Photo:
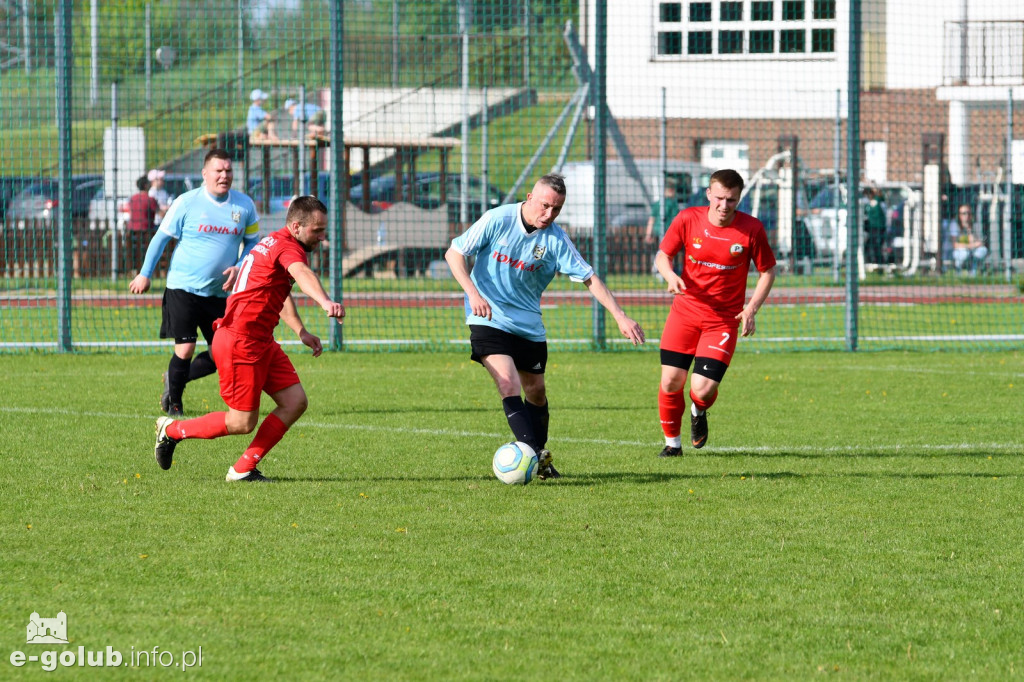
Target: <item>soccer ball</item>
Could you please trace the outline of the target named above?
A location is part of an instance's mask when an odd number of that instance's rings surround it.
[[[498,448],[493,457],[492,468],[496,477],[505,484],[514,485],[525,485],[532,480],[538,466],[538,458],[534,450],[526,443],[517,441],[505,444]]]

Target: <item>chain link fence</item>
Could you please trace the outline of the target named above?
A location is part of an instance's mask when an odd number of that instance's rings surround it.
[[[347,350],[445,349],[465,343],[463,296],[442,258],[451,240],[491,207],[523,199],[538,177],[553,170],[565,175],[569,194],[559,221],[627,309],[656,340],[671,300],[652,267],[660,233],[678,209],[705,203],[704,189],[713,170],[733,167],[747,179],[740,209],[762,219],[778,259],[780,273],[748,346],[757,349],[942,349],[1017,348],[1024,336],[1020,307],[1024,258],[1024,72],[1024,20],[1014,0],[951,3],[814,0],[611,1],[160,0],[111,3],[0,1],[0,349],[160,348],[160,296],[171,250],[164,254],[147,295],[127,291],[156,225],[140,226],[126,209],[145,177],[170,199],[202,186],[202,158],[214,146],[231,154],[236,188],[256,200],[262,234],[280,228],[294,195],[318,194],[330,208],[331,240],[312,263],[350,312],[340,330],[307,311],[309,328]],[[550,342],[566,349],[621,348],[583,287],[558,277],[543,301]]]

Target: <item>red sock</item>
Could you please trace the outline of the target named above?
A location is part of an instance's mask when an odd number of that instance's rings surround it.
[[[228,435],[226,424],[226,412],[213,412],[197,418],[186,420],[176,421],[167,426],[166,432],[168,436],[177,440],[188,439],[213,439]]]
[[[680,437],[682,417],[686,406],[684,389],[670,394],[665,392],[663,388],[659,387],[658,401],[661,424],[664,434],[668,438]]]
[[[706,399],[702,400],[698,399],[691,391],[690,396],[691,400],[698,410],[705,411],[711,407],[717,399],[717,391]]]
[[[260,426],[252,442],[234,466],[235,472],[240,473],[251,471],[267,453],[271,449],[283,438],[289,427],[272,412],[264,420]]]

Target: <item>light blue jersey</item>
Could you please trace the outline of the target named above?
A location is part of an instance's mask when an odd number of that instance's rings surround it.
[[[167,288],[183,290],[197,295],[225,297],[229,294],[222,289],[225,279],[222,273],[228,267],[239,264],[259,239],[258,217],[253,200],[243,193],[231,189],[225,200],[218,200],[203,187],[181,194],[169,208],[149,246],[141,274],[150,278],[167,243],[173,239],[178,242],[172,254],[167,279]]]
[[[255,132],[260,123],[267,118],[268,114],[263,108],[256,104],[253,104],[248,108],[246,126],[247,124],[247,130],[250,135]]]
[[[546,337],[540,307],[541,295],[557,272],[567,275],[574,281],[583,282],[592,277],[595,271],[583,258],[563,230],[556,224],[527,233],[521,218],[522,203],[501,206],[488,211],[464,233],[453,240],[452,248],[466,256],[477,256],[471,272],[471,280],[492,308],[492,320],[473,315],[466,296],[466,324],[491,326],[534,341],[544,341]]]

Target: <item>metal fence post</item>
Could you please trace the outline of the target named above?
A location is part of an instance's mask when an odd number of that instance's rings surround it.
[[[343,302],[342,262],[345,236],[345,212],[347,179],[341,177],[349,171],[346,161],[343,125],[343,61],[344,21],[343,0],[331,0],[329,8],[330,18],[330,82],[331,104],[330,119],[331,127],[330,164],[331,172],[329,181],[330,193],[328,222],[330,295],[334,301]],[[343,347],[343,327],[332,320],[329,326],[329,348],[340,351]]]
[[[607,118],[608,113],[606,99],[607,35],[607,0],[597,0],[595,10],[595,61],[592,87],[594,114],[594,216],[592,263],[596,275],[603,279],[605,275],[606,247],[606,160]],[[605,319],[603,307],[595,300],[592,304],[593,343],[600,348],[605,348]]]
[[[72,159],[71,93],[73,56],[72,45],[72,28],[73,0],[59,0],[57,11],[56,94],[58,149],[59,197],[57,219],[55,224],[57,231],[57,260],[56,276],[58,315],[58,344],[61,352],[70,352],[72,348],[71,321],[72,247],[71,183]]]
[[[1005,188],[1007,196],[1004,209],[1004,225],[1002,245],[1005,280],[1008,283],[1012,281],[1012,240],[1014,200],[1013,171],[1013,137],[1014,131],[1013,114],[1013,88],[1008,88],[1006,112],[1007,119],[1006,128],[1006,159]]]
[[[858,346],[858,255],[860,231],[859,198],[860,155],[861,151],[859,97],[861,74],[861,47],[862,31],[861,0],[850,0],[848,84],[848,100],[847,151],[848,155],[847,198],[846,295],[845,329],[847,349],[854,352]]]

